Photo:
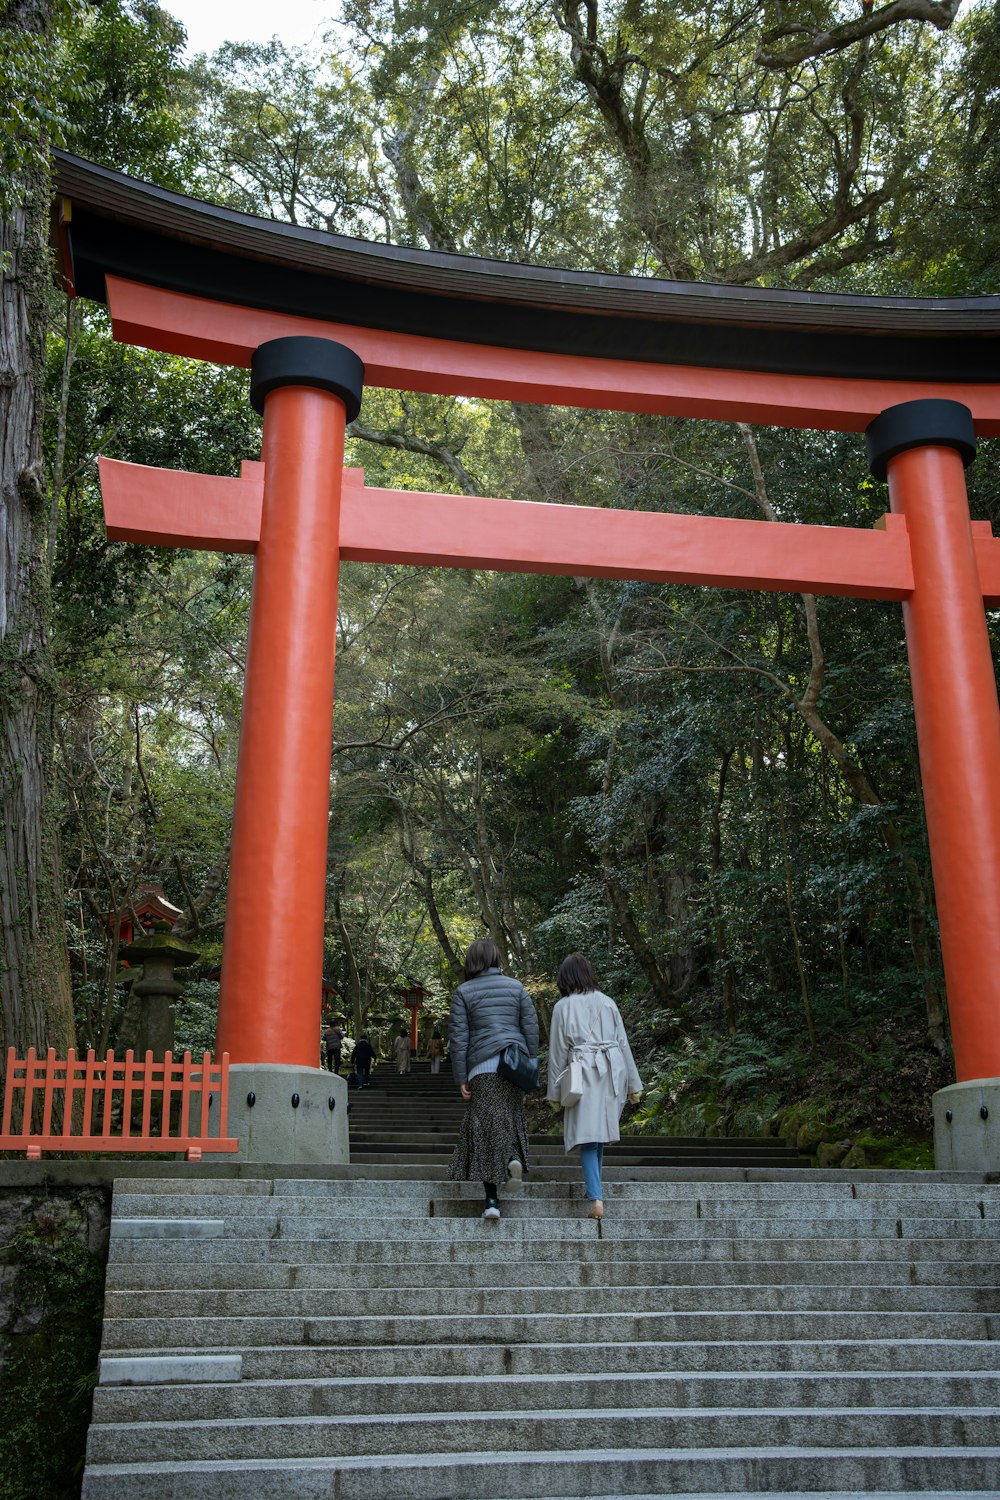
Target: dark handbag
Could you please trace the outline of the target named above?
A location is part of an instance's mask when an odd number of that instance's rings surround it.
[[[517,1044],[509,1044],[501,1055],[497,1070],[498,1075],[504,1078],[525,1093],[535,1092],[539,1084],[539,1064],[537,1058],[528,1057]]]

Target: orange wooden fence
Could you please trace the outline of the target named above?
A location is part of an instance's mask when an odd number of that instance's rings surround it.
[[[196,1064],[188,1051],[179,1062],[167,1051],[162,1061],[154,1061],[151,1051],[138,1060],[130,1049],[117,1061],[113,1051],[99,1061],[92,1050],[80,1059],[72,1048],[65,1059],[57,1058],[52,1048],[42,1060],[31,1047],[25,1060],[16,1057],[14,1048],[8,1050],[0,1149],[23,1151],[29,1159],[40,1159],[42,1151],[140,1153],[185,1151],[188,1160],[200,1160],[203,1152],[234,1152],[239,1142],[227,1136],[229,1053],[214,1065],[208,1052]]]

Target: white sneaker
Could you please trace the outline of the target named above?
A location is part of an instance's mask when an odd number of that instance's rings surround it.
[[[495,1199],[487,1200],[486,1206],[481,1216],[485,1220],[499,1220],[501,1216],[499,1205]]]
[[[509,1192],[514,1193],[520,1191],[523,1183],[523,1166],[519,1159],[515,1158],[508,1162],[507,1168],[508,1174],[508,1182],[507,1187]]]

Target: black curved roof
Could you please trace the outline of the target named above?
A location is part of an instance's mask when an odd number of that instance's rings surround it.
[[[55,173],[57,192],[70,201],[67,269],[79,295],[104,301],[106,274],[225,302],[374,328],[526,350],[795,374],[921,380],[1000,381],[1000,296],[959,299],[873,298],[627,277],[508,263],[358,240],[241,214],[177,194],[57,151]]]

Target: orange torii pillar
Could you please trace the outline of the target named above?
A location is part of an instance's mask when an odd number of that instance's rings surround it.
[[[958,1083],[934,1095],[936,1167],[996,1169],[1000,1132],[1000,710],[963,470],[976,455],[972,415],[962,403],[926,398],[887,408],[867,429],[868,456],[875,477],[888,480],[892,511],[906,518],[915,587],[903,606],[927,825]]]
[[[246,1158],[276,1162],[348,1160],[345,1082],[319,1068],[338,575],[340,510],[346,425],[360,410],[364,371],[360,358],[345,346],[316,337],[292,336],[262,344],[252,360],[250,400],[263,417],[263,499],[254,575],[237,776],[216,1050],[230,1053],[230,1125]]]

